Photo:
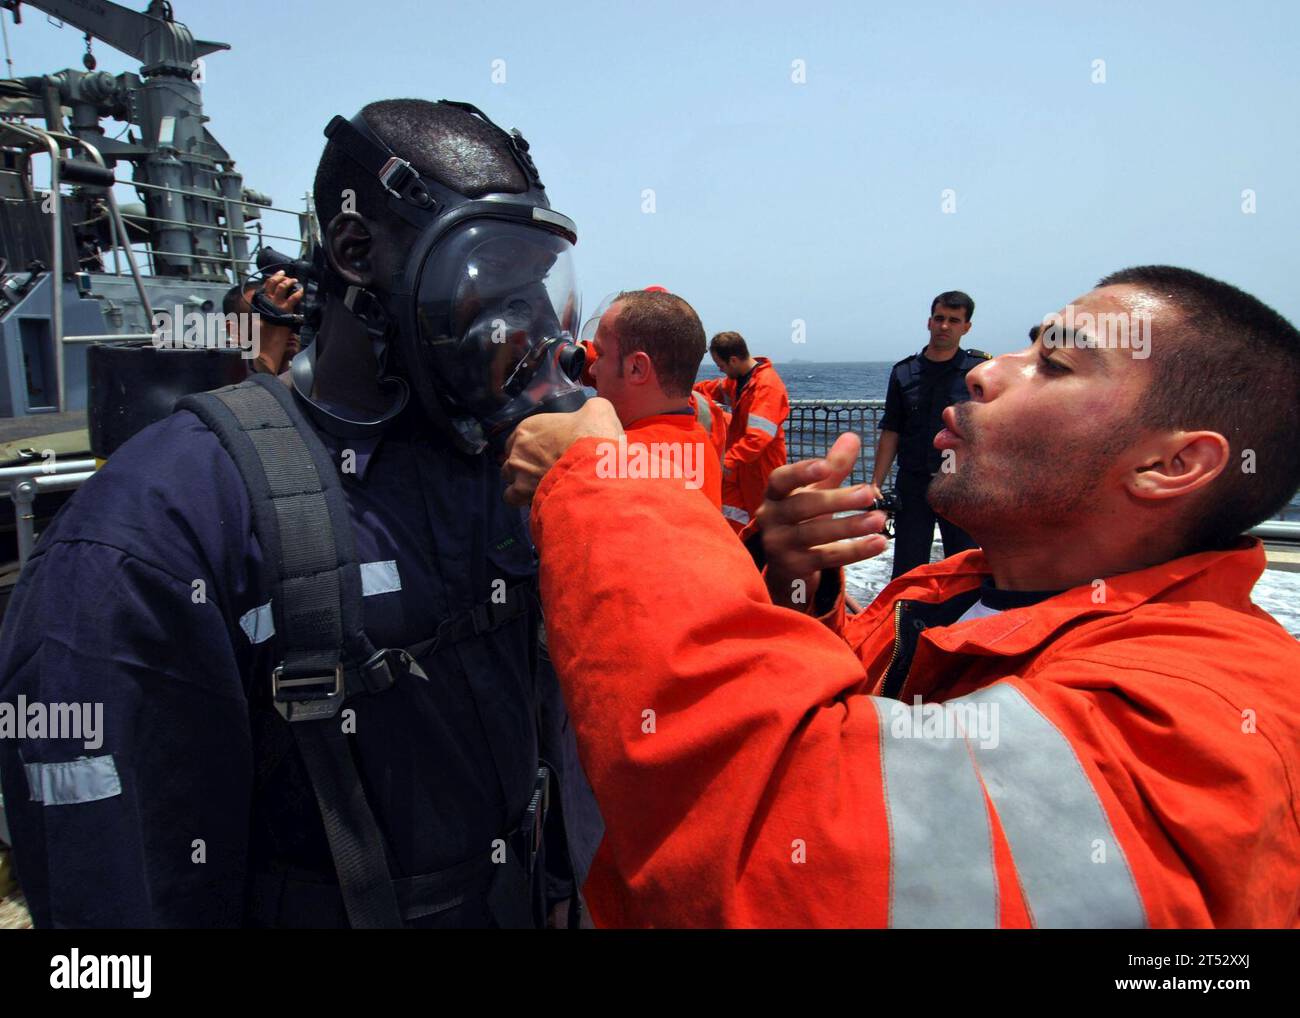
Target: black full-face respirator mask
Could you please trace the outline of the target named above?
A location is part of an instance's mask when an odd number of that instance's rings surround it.
[[[529,183],[529,191],[470,199],[422,176],[383,144],[359,114],[350,121],[336,115],[324,131],[334,145],[380,181],[388,195],[388,209],[420,231],[400,272],[394,276],[386,296],[345,284],[318,251],[315,270],[322,289],[338,294],[349,311],[365,323],[384,370],[393,352],[426,417],[463,451],[476,454],[489,446],[499,450],[518,422],[535,413],[576,411],[586,400],[581,383],[584,353],[574,342],[581,311],[571,256],[577,229],[569,218],[552,211],[525,142],[517,130],[508,135],[512,153]],[[316,416],[323,414],[353,433],[365,433],[393,418],[405,403],[405,385],[400,378],[383,379],[396,393],[393,408],[376,422],[347,421],[310,399],[314,350],[308,347],[294,359],[294,387]],[[447,102],[486,121],[492,122],[473,105]]]

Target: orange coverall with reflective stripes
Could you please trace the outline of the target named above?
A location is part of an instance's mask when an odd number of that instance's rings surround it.
[[[715,509],[721,508],[721,463],[709,434],[705,432],[696,416],[683,414],[660,414],[640,419],[627,426],[626,431],[628,450],[631,455],[637,445],[647,446],[647,454],[660,457],[660,472],[662,477],[665,460],[675,472],[679,466],[692,475],[683,479],[703,493]]]
[[[568,450],[539,486],[532,512],[550,649],[575,723],[582,759],[603,813],[607,832],[585,890],[597,924],[616,926],[1295,926],[1300,912],[1300,644],[1249,599],[1265,561],[1261,544],[1245,537],[1233,550],[1195,554],[1070,590],[1029,607],[908,633],[913,611],[977,587],[988,571],[981,551],[968,552],[900,576],[862,614],[845,620],[841,602],[822,620],[774,605],[746,552],[705,502],[662,480],[598,480],[592,438]],[[898,637],[915,640],[915,656],[895,699],[880,694]]]
[[[721,463],[724,453],[730,416],[706,395],[692,391],[688,401],[695,417],[687,418],[682,415],[657,415],[639,420],[626,428],[629,434],[635,429],[643,432],[648,428],[654,427],[654,434],[638,434],[638,440],[646,442],[674,443],[682,440],[681,430],[691,431],[691,424],[697,424],[707,442],[708,460],[714,461],[706,464],[704,492],[716,509],[721,507]],[[586,355],[581,380],[584,385],[595,388],[595,378],[591,371],[597,356],[593,342],[583,341],[578,344]]]
[[[786,462],[784,424],[789,414],[789,402],[785,386],[768,358],[759,357],[755,368],[738,398],[736,392],[737,382],[729,377],[697,382],[694,388],[717,402],[726,401],[731,413],[723,466],[723,512],[735,533],[741,531],[762,503],[768,477],[773,470]]]

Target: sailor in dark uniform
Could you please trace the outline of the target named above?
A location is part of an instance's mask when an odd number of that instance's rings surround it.
[[[502,502],[503,483],[489,441],[560,393],[582,392],[576,381],[545,376],[580,313],[570,273],[574,225],[549,205],[524,142],[467,105],[393,99],[331,122],[314,192],[325,244],[319,283],[326,296],[313,343],[295,358],[290,380],[269,375],[193,397],[117,449],[44,533],[16,588],[0,634],[0,703],[90,705],[103,714],[93,735],[33,728],[0,741],[0,770],[19,877],[38,927],[542,926],[574,904],[602,830],[545,648],[535,584],[536,558],[522,515]],[[498,383],[518,357],[521,391],[508,399]]]
[[[947,406],[970,399],[965,380],[968,371],[991,356],[980,351],[960,348],[960,340],[970,330],[974,307],[973,299],[961,291],[947,291],[934,298],[928,323],[930,342],[925,349],[896,363],[890,377],[872,481],[879,488],[887,478],[896,455],[899,463],[895,488],[900,504],[895,520],[893,578],[929,561],[935,521],[940,525],[945,557],[976,546],[963,530],[933,512],[924,497],[931,478],[945,467],[944,454],[933,446],[934,437],[943,429],[942,413]]]

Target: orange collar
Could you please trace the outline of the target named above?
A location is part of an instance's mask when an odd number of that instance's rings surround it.
[[[697,422],[694,413],[670,413],[652,415],[638,419],[625,427],[625,431],[629,433],[649,427],[666,426],[676,427],[685,430],[693,430]]]
[[[1206,601],[1242,611],[1250,604],[1250,592],[1267,565],[1262,541],[1246,537],[1232,550],[1195,553],[1144,569],[1108,577],[1069,590],[1024,609],[1015,609],[957,625],[926,630],[927,639],[940,649],[954,653],[1013,656],[1033,650],[1066,625],[1090,616],[1099,618],[1125,614],[1147,602],[1174,601]],[[887,587],[867,611],[889,612],[899,599],[937,603],[979,586],[990,573],[982,551],[975,549],[904,575]]]

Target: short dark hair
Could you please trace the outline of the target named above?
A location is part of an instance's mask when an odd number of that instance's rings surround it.
[[[1227,547],[1244,531],[1281,511],[1300,486],[1300,332],[1278,312],[1234,286],[1190,270],[1162,265],[1132,267],[1103,277],[1097,286],[1132,285],[1170,300],[1181,313],[1186,327],[1176,343],[1164,342],[1151,359],[1151,377],[1135,411],[1135,423],[1154,430],[1212,430],[1226,437],[1235,460],[1212,484],[1194,513],[1186,538],[1187,552]],[[1252,471],[1247,471],[1239,458],[1253,450]]]
[[[733,357],[739,357],[747,360],[750,356],[747,344],[739,332],[727,331],[714,335],[709,343],[708,351],[715,354],[724,362],[728,361]]]
[[[514,157],[509,134],[458,107],[415,99],[393,99],[374,102],[362,107],[361,114],[372,131],[399,156],[407,160],[419,172],[471,199],[494,193],[523,193],[530,184]],[[326,143],[315,176],[312,195],[322,231],[342,209],[344,189],[351,189],[355,195],[355,209],[364,217],[388,226],[402,221],[387,209],[387,195],[376,177],[366,172],[331,142]]]
[[[684,299],[666,291],[633,290],[620,293],[614,303],[619,306],[614,328],[614,339],[618,342],[619,364],[627,354],[639,351],[647,353],[654,367],[660,385],[665,395],[686,397],[690,393],[706,350],[704,329],[696,312]]]
[[[222,302],[222,309],[224,314],[239,313],[243,311],[243,304],[248,303],[251,307],[251,300],[246,296],[250,291],[254,291],[258,288],[259,282],[251,280],[247,280],[233,286],[224,294]]]
[[[969,295],[962,291],[953,290],[944,292],[935,297],[931,304],[930,313],[932,317],[938,305],[953,309],[960,308],[965,310],[967,323],[972,321],[975,308],[975,303]]]

